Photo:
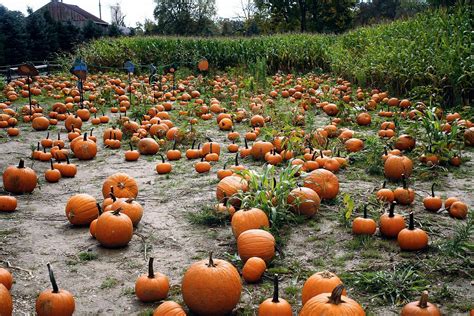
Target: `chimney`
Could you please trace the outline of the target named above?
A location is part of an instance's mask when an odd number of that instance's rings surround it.
[[[102,21],[101,7],[101,3],[100,0],[99,1],[99,17]]]

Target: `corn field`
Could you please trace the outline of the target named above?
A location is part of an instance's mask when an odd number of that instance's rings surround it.
[[[111,67],[121,67],[124,61],[129,59],[140,64],[166,65],[171,63],[184,64],[194,64],[202,57],[206,57],[214,69],[224,69],[253,63],[263,58],[267,63],[268,71],[300,72],[321,71],[341,76],[358,84],[384,88],[395,94],[419,93],[428,98],[434,94],[446,97],[455,96],[468,103],[473,93],[472,76],[473,72],[471,7],[463,6],[449,12],[445,10],[428,11],[409,19],[370,27],[365,27],[340,35],[300,34],[291,34],[245,38],[204,38],[138,37],[113,39],[109,38],[97,40],[78,47],[75,55],[81,57],[90,64]]]

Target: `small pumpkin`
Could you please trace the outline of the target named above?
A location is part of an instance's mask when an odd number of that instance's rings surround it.
[[[0,268],[0,284],[2,284],[7,288],[5,289],[10,290],[12,287],[13,281],[13,277],[11,273],[7,270],[3,268]]]
[[[399,187],[394,190],[394,193],[395,201],[401,205],[409,205],[413,203],[415,195],[415,193],[413,189],[407,187],[407,182],[404,174],[402,177],[403,187]]]
[[[212,253],[210,253],[209,260],[202,260],[191,265],[185,273],[182,282],[181,290],[185,304],[189,307],[190,310],[198,314],[205,315],[224,315],[230,313],[236,306],[240,299],[242,287],[240,276],[234,266],[225,260],[215,259],[212,258]]]
[[[167,174],[171,172],[172,170],[172,166],[169,162],[165,162],[164,156],[160,154],[159,155],[161,158],[162,162],[157,164],[156,166],[156,170],[158,174]]]
[[[394,194],[392,190],[386,188],[386,181],[384,181],[381,189],[378,190],[376,194],[377,199],[378,199],[387,203],[391,203],[393,202],[395,198]]]
[[[407,304],[402,308],[400,316],[415,316],[419,315],[430,316],[441,316],[441,312],[437,306],[433,304],[428,302],[428,292],[423,290],[421,297],[419,301],[411,302]]]
[[[65,208],[66,216],[71,224],[76,225],[89,225],[92,221],[98,217],[99,210],[99,206],[95,198],[88,194],[76,194],[71,197],[68,201]]]
[[[342,283],[339,277],[335,274],[329,271],[322,271],[314,274],[306,280],[302,290],[302,302],[304,306],[307,301],[316,296],[322,293],[328,293],[332,292],[334,288]],[[345,288],[341,294],[346,294]]]
[[[273,297],[265,300],[259,305],[258,314],[260,316],[271,316],[275,315],[280,316],[292,316],[292,308],[290,304],[285,300],[279,297],[279,286],[278,282],[279,282],[277,273],[274,276],[274,288]]]
[[[46,170],[45,173],[45,177],[46,181],[50,183],[54,183],[58,182],[61,178],[61,172],[57,169],[54,168],[52,159],[50,159],[50,169]]]
[[[406,226],[403,216],[394,213],[396,202],[392,202],[390,206],[388,214],[387,213],[383,214],[380,218],[380,222],[379,229],[382,235],[388,238],[396,238],[401,230],[403,230]]]
[[[357,302],[347,297],[342,295],[344,290],[344,285],[340,284],[335,287],[331,293],[322,293],[310,299],[303,307],[299,315],[300,316],[326,315],[349,316],[366,316],[365,312]]]
[[[415,228],[414,223],[414,216],[412,211],[409,216],[409,227],[404,229],[400,231],[397,237],[398,244],[402,250],[415,251],[422,250],[428,246],[428,234],[423,230],[419,228]]]
[[[140,156],[140,152],[136,150],[133,149],[133,146],[131,142],[129,143],[130,149],[125,152],[125,160],[128,161],[136,161],[138,160]]]
[[[154,311],[153,316],[186,316],[185,312],[179,304],[173,301],[164,301],[162,304],[157,307]]]
[[[460,219],[465,219],[467,215],[468,211],[468,207],[466,203],[459,201],[455,201],[455,202],[451,204],[448,210],[449,213],[452,217]]]
[[[238,253],[241,259],[245,263],[250,257],[257,257],[262,258],[266,263],[270,262],[273,258],[275,254],[275,240],[272,234],[264,230],[260,229],[251,229],[245,231],[241,233],[237,239],[237,245]]]
[[[265,261],[262,259],[258,257],[250,257],[244,265],[242,271],[242,275],[244,279],[247,283],[254,283],[259,281],[262,277],[267,267]]]
[[[59,288],[56,282],[53,271],[50,264],[48,262],[47,266],[48,268],[50,281],[52,285],[52,290],[49,289],[41,292],[36,301],[36,312],[38,316],[58,316],[56,315],[66,316],[73,315],[75,308],[75,301],[73,295],[69,292],[65,290]]]
[[[13,311],[13,303],[11,295],[9,291],[4,285],[0,283],[0,315],[5,316],[11,316]]]
[[[424,208],[430,211],[436,212],[440,210],[442,206],[443,202],[441,198],[439,196],[435,196],[434,189],[435,183],[433,183],[431,187],[431,191],[432,195],[424,198],[423,201]]]
[[[204,157],[200,159],[202,160],[198,162],[194,165],[196,172],[200,173],[204,173],[209,172],[211,168],[211,164],[207,161],[204,161]]]
[[[124,173],[115,173],[107,178],[104,182],[102,188],[102,193],[104,198],[108,197],[112,187],[113,187],[114,195],[118,198],[136,198],[138,194],[138,186],[136,182],[133,178],[128,175]]]
[[[3,181],[4,189],[9,192],[17,194],[30,193],[36,188],[37,182],[37,176],[34,170],[25,166],[24,160],[21,158],[18,167],[14,166],[8,166],[5,170],[3,174]]]
[[[0,212],[12,212],[16,210],[17,206],[17,200],[15,197],[11,196],[0,196]]]
[[[153,264],[154,258],[150,256],[148,267],[148,275],[143,275],[139,277],[136,281],[135,286],[135,293],[138,299],[143,302],[152,302],[162,300],[166,298],[168,294],[170,288],[168,277],[160,273],[155,273],[153,269]]]
[[[125,214],[126,215],[131,219],[134,226],[137,226],[141,219],[143,215],[143,207],[136,201],[132,198],[127,198],[129,199],[118,199],[113,203],[105,209],[105,211],[114,210],[120,208],[121,208],[121,213]]]
[[[117,248],[126,246],[132,238],[133,234],[133,224],[130,218],[126,215],[120,213],[121,209],[111,211],[107,211],[100,215],[97,221],[95,230],[95,236],[101,245],[107,248]]]
[[[158,143],[152,138],[142,138],[138,143],[137,147],[140,154],[145,155],[155,155],[158,151],[160,147]]]
[[[367,216],[367,205],[365,205],[364,208],[363,213],[363,217],[359,217],[355,218],[352,224],[352,230],[353,234],[358,235],[372,235],[375,233],[377,226],[375,221]]]

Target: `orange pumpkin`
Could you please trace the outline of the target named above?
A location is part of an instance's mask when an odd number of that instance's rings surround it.
[[[37,184],[37,177],[35,171],[30,168],[25,167],[24,160],[21,158],[18,167],[14,166],[10,166],[6,168],[3,174],[3,181],[4,189],[9,192],[17,194],[30,193],[34,190]]]
[[[0,284],[0,315],[5,316],[11,316],[13,311],[13,303],[11,295],[8,289],[2,284]]]
[[[273,298],[269,298],[264,301],[259,305],[258,314],[260,316],[273,316],[275,315],[280,316],[292,316],[292,308],[290,304],[285,300],[279,297],[279,291],[278,276],[276,273],[274,276],[274,287]]]
[[[428,316],[441,316],[441,312],[437,306],[433,304],[428,302],[428,292],[423,290],[420,300],[406,304],[401,311],[401,316],[415,316],[419,315]]]
[[[101,245],[107,248],[117,248],[126,246],[132,238],[133,232],[133,225],[131,219],[126,215],[120,213],[120,208],[112,211],[107,211],[100,215],[95,226],[95,236]]]
[[[336,197],[339,191],[339,182],[337,177],[331,172],[327,170],[319,168],[313,171],[305,178],[304,182],[304,186],[309,188],[315,191],[321,199],[332,199]]]
[[[117,173],[108,177],[104,182],[102,188],[102,193],[104,198],[108,197],[110,192],[112,187],[114,194],[117,198],[136,198],[138,194],[138,186],[135,180],[131,177],[124,173]]]
[[[186,316],[186,313],[178,303],[171,301],[164,301],[162,304],[157,307],[154,311],[153,316]]]
[[[302,302],[304,306],[307,301],[316,296],[322,293],[328,293],[332,292],[337,285],[342,284],[342,282],[339,277],[335,274],[331,272],[327,271],[322,271],[314,274],[306,280],[302,290]],[[345,288],[342,294],[346,294]]]
[[[250,209],[240,210],[234,213],[232,217],[231,224],[232,230],[235,238],[238,238],[240,234],[247,230],[251,229],[268,228],[270,225],[268,218],[265,212],[260,209],[256,208],[252,208]]]
[[[15,197],[11,196],[0,196],[0,212],[11,212],[16,210],[17,206],[17,200]]]
[[[138,299],[143,302],[152,302],[162,300],[166,298],[168,294],[169,288],[169,282],[168,277],[160,273],[155,273],[153,269],[153,264],[154,258],[150,256],[149,261],[148,270],[148,274],[140,276],[136,281],[135,286],[135,293]]]
[[[237,245],[238,253],[242,261],[245,262],[252,257],[258,257],[262,259],[266,262],[270,262],[273,258],[275,254],[275,240],[272,234],[268,232],[261,229],[251,229],[245,231],[238,236],[237,241]]]
[[[88,194],[76,194],[69,199],[67,203],[65,208],[66,216],[71,224],[76,225],[89,225],[92,221],[98,217],[99,213],[99,207],[96,199]]]
[[[38,316],[54,316],[58,315],[67,316],[73,315],[75,308],[75,301],[73,295],[69,292],[65,290],[59,289],[55,279],[53,271],[49,263],[47,265],[49,273],[49,277],[52,285],[52,291],[49,289],[41,292],[36,301],[36,312]]]
[[[230,313],[236,306],[240,299],[242,287],[240,276],[234,266],[225,260],[213,259],[211,253],[209,259],[197,262],[191,265],[185,273],[182,282],[181,290],[184,302],[193,313],[204,315],[224,315]]]
[[[305,187],[299,187],[292,190],[288,196],[287,199],[288,204],[291,205],[292,211],[298,214],[306,216],[311,217],[315,215],[319,209],[320,203],[320,197],[313,189]]]
[[[250,257],[244,265],[242,271],[242,275],[244,279],[247,283],[251,283],[258,282],[262,277],[267,267],[265,261],[262,259],[258,257]]]

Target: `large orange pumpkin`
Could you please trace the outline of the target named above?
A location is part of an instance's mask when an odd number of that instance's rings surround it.
[[[99,216],[99,210],[98,205],[96,199],[88,194],[76,194],[69,199],[66,205],[65,211],[68,219],[71,224],[76,225],[88,225],[95,219]]]
[[[314,216],[319,209],[320,203],[320,197],[313,189],[305,187],[299,187],[292,190],[288,196],[287,201],[292,207],[292,211],[298,214],[303,215],[310,217]]]
[[[227,261],[218,259],[213,259],[211,253],[209,259],[200,261],[191,265],[184,275],[181,289],[184,301],[191,311],[201,315],[224,315],[230,313],[236,306],[240,299],[242,287],[240,276],[235,267]]]
[[[221,202],[225,199],[229,199],[229,202],[235,207],[240,207],[240,201],[236,198],[231,198],[240,191],[244,192],[248,190],[248,184],[246,180],[241,177],[236,175],[232,175],[224,178],[218,184],[216,190],[216,196],[218,201]]]
[[[0,315],[3,316],[12,316],[13,306],[12,298],[8,289],[2,284],[0,284]]]
[[[14,166],[10,166],[6,168],[3,174],[3,181],[4,189],[9,192],[17,194],[30,193],[34,190],[37,184],[37,177],[35,171],[30,168],[25,167],[24,160],[20,159],[18,167]]]
[[[47,265],[49,273],[50,280],[52,285],[52,290],[48,289],[41,292],[36,301],[36,312],[38,316],[57,316],[55,315],[68,316],[73,315],[75,308],[75,301],[73,295],[69,292],[65,290],[59,288],[57,284],[51,267],[49,263]]]
[[[120,209],[116,209],[118,210],[104,212],[99,217],[96,223],[95,232],[95,236],[99,243],[105,247],[110,248],[117,248],[126,246],[132,238],[133,234],[133,225],[131,219],[126,215],[120,213]]]
[[[254,159],[259,160],[264,158],[266,154],[273,150],[274,145],[270,142],[260,141],[256,141],[252,146],[251,150],[251,154]]]
[[[232,230],[235,238],[238,238],[241,233],[247,230],[251,229],[268,228],[270,225],[268,218],[265,212],[260,209],[256,208],[252,208],[245,210],[240,210],[234,213],[232,217],[231,224]]]
[[[111,187],[114,193],[115,197],[120,198],[136,198],[138,194],[138,187],[136,181],[131,177],[124,173],[117,173],[108,177],[103,184],[102,189],[102,193],[104,198],[108,197],[111,190]]]
[[[389,154],[385,161],[384,168],[384,173],[387,178],[394,180],[398,180],[402,179],[404,174],[407,178],[411,175],[413,167],[413,163],[410,158],[405,156],[401,156]]]
[[[245,231],[238,236],[237,243],[238,253],[242,261],[245,262],[252,257],[258,257],[262,259],[267,263],[271,261],[275,254],[275,240],[272,234],[264,230],[260,229],[251,229]]]
[[[303,307],[299,315],[302,316],[325,315],[350,316],[365,316],[365,313],[361,306],[355,301],[343,295],[344,287],[341,283],[333,289],[332,293],[322,293],[310,299]]]
[[[336,197],[339,191],[339,182],[337,176],[331,172],[327,170],[319,168],[313,171],[305,178],[304,182],[304,186],[309,188],[315,191],[321,199],[332,199]]]
[[[335,274],[331,272],[327,271],[322,271],[314,274],[306,280],[302,290],[302,304],[305,305],[305,303],[313,297],[323,293],[328,293],[332,292],[337,285],[342,284],[342,282],[339,277]],[[346,294],[345,289],[342,294]]]

